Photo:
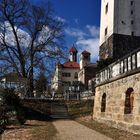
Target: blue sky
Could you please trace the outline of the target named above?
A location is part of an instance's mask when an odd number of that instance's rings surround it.
[[[55,15],[67,25],[65,31],[65,44],[68,48],[69,47],[73,44],[76,44],[76,46],[79,52],[80,55],[81,51],[86,50],[90,51],[92,55],[92,61],[96,61],[98,56],[99,48],[98,50],[99,44],[99,35],[100,15],[100,0],[50,0],[53,5],[53,7],[55,11]],[[46,0],[30,0],[33,2],[39,4],[43,3],[45,6]]]

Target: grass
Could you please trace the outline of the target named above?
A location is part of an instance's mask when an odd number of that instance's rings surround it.
[[[38,139],[43,140],[50,140],[54,137],[57,132],[57,131],[53,124],[51,123],[53,122],[39,122],[39,126],[38,127],[34,127],[31,132],[32,134],[32,138],[35,140],[40,140]]]
[[[7,127],[7,128],[2,135],[3,135],[6,140],[13,139],[17,139],[28,140],[26,139],[35,140],[50,140],[54,137],[57,132],[57,131],[49,117],[50,111],[50,103],[43,101],[38,101],[38,102],[35,100],[28,101],[24,100],[26,101],[22,101],[23,105],[23,108],[25,112],[25,119],[27,120],[25,124],[23,125],[17,125],[19,126],[13,125]]]
[[[3,134],[2,134],[4,138],[2,138],[8,140],[13,139],[17,139],[28,140],[26,139],[33,140],[49,140],[54,139],[52,138],[56,135],[57,131],[55,127],[54,126],[51,121],[44,121],[32,120],[28,120],[25,125],[21,126],[14,126],[7,128]]]
[[[85,117],[86,118],[80,118],[76,119],[77,122],[88,127],[89,128],[101,133],[113,139],[114,140],[140,140],[140,135],[136,135],[125,131],[119,130],[115,128],[107,126],[106,124],[100,123],[91,119],[91,116],[90,119]]]

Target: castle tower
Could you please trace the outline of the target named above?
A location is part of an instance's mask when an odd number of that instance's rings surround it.
[[[90,56],[91,54],[85,50],[85,51],[82,52],[80,56],[80,69],[83,69],[86,65],[90,64]]]
[[[140,47],[140,8],[140,0],[102,0],[101,7],[101,14],[100,33],[100,51],[99,56],[100,54],[100,59],[104,59],[111,58],[115,59],[115,60],[131,52],[137,48]]]
[[[69,53],[70,51],[70,61],[73,62],[77,62],[77,49],[73,46],[74,47],[70,48]]]

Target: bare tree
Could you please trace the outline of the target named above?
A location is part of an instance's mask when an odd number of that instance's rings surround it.
[[[4,64],[5,66],[5,70],[7,69],[9,70],[14,69],[16,72],[29,80],[29,85],[30,96],[32,95],[34,87],[33,81],[34,79],[34,72],[38,67],[41,63],[45,63],[49,60],[47,59],[58,58],[63,57],[63,47],[62,43],[63,37],[63,31],[64,23],[61,22],[56,19],[58,18],[54,18],[53,11],[49,2],[48,3],[45,8],[33,5],[30,4],[28,0],[0,0],[0,59],[1,63],[0,64]]]
[[[47,89],[48,84],[47,86],[48,82],[44,72],[41,72],[37,78],[35,85],[36,92],[37,96],[45,95],[44,91],[45,93]]]

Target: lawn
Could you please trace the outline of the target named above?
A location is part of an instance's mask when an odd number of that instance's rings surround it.
[[[140,140],[140,135],[136,135],[125,131],[119,130],[115,128],[107,126],[106,124],[100,123],[96,121],[92,120],[92,116],[88,116],[84,117],[81,117],[74,120],[81,124],[87,126],[87,127],[103,134],[113,139],[114,140]]]
[[[2,135],[2,136],[4,140],[17,139],[28,140],[26,139],[35,140],[50,140],[54,137],[57,132],[56,128],[54,126],[51,121],[41,121],[33,120],[29,120],[24,124],[26,125],[20,126],[9,126]]]

